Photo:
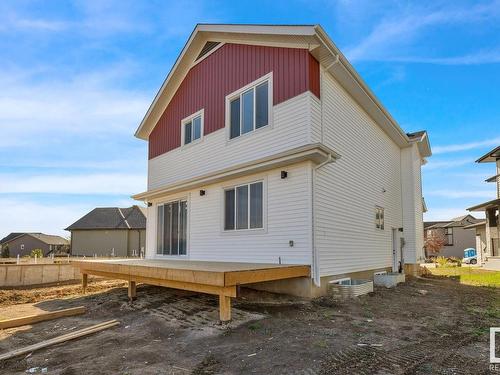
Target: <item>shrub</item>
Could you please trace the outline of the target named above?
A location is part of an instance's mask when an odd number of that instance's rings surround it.
[[[43,257],[43,253],[42,249],[33,249],[31,252],[30,257],[34,258],[36,256],[37,258],[41,258]]]
[[[6,245],[2,247],[1,256],[3,258],[9,258],[10,256],[9,246],[7,245]]]
[[[460,259],[456,257],[450,257],[448,260],[450,266],[461,267],[462,263],[461,259]]]
[[[443,256],[438,256],[440,257],[436,257],[435,261],[439,267],[446,267],[448,264],[448,259]]]

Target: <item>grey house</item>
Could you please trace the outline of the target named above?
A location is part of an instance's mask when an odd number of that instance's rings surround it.
[[[71,232],[71,254],[75,256],[110,256],[123,257],[140,256],[144,249],[145,245],[145,237],[146,221],[145,208],[134,205],[128,208],[109,207],[101,208],[96,208],[65,229]]]
[[[42,233],[16,232],[17,233],[12,233],[0,240],[0,248],[4,249],[8,247],[10,257],[25,256],[30,255],[33,250],[37,249],[41,249],[44,256],[55,254],[55,255],[68,252],[70,246],[69,241],[57,235],[49,235]]]
[[[471,215],[465,215],[460,217],[454,218],[448,221],[432,222],[424,222],[424,234],[426,239],[433,231],[440,233],[446,240],[445,244],[442,250],[438,253],[427,252],[429,256],[439,256],[463,258],[464,253],[462,252],[467,248],[476,248],[476,240],[475,233],[466,227],[481,222],[481,220],[477,219]]]

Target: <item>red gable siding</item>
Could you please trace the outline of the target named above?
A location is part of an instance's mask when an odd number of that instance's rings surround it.
[[[225,127],[225,97],[231,93],[272,71],[273,75],[273,104],[275,105],[309,90],[319,97],[319,64],[306,49],[298,49],[232,44],[226,44],[196,65],[189,71],[150,135],[149,140],[149,155],[150,159],[181,146],[181,120],[204,108],[204,129],[205,135]]]

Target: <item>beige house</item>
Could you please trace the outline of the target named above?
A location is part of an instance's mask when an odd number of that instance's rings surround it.
[[[469,211],[484,212],[486,217],[484,224],[473,227],[470,229],[475,229],[478,243],[482,248],[484,245],[484,249],[482,253],[484,257],[483,262],[493,262],[495,261],[500,262],[500,222],[499,218],[500,206],[500,145],[484,155],[475,162],[480,163],[495,163],[496,167],[496,171],[495,175],[487,179],[486,182],[496,184],[496,199],[468,208]]]
[[[444,247],[438,253],[434,253],[427,249],[427,256],[439,256],[463,258],[464,250],[468,248],[476,248],[476,241],[474,232],[469,229],[467,229],[469,225],[474,225],[482,221],[470,215],[465,215],[460,217],[454,218],[449,221],[435,222],[425,222],[424,224],[426,240],[433,232],[439,234],[446,239]]]
[[[146,222],[145,209],[135,205],[128,208],[109,207],[103,208],[96,208],[65,229],[71,232],[71,254],[75,256],[104,256],[127,257],[139,256],[144,253]]]

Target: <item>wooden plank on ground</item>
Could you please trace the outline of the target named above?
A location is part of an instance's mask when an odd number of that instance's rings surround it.
[[[71,316],[84,314],[87,309],[83,306],[76,307],[54,311],[45,312],[38,314],[31,315],[3,320],[0,320],[0,329],[4,329],[16,327],[54,319]]]
[[[19,349],[14,350],[1,355],[0,356],[0,361],[5,360],[29,353],[46,347],[67,341],[90,335],[90,334],[104,330],[120,324],[117,320],[112,320],[89,327],[70,333],[64,335],[40,342],[40,343],[32,345]]]

